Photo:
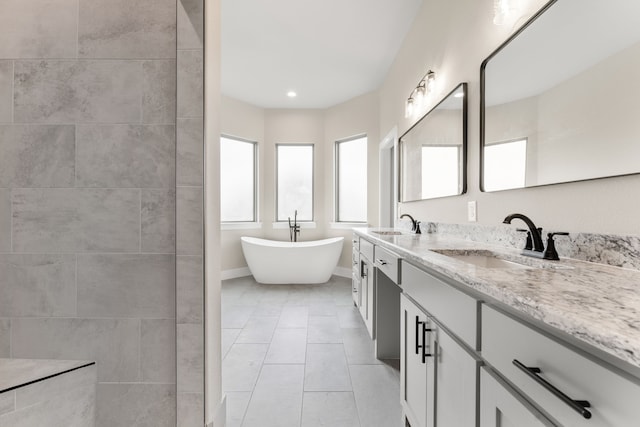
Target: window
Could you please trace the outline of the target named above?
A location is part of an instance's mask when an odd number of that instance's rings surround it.
[[[276,216],[276,221],[286,221],[289,217],[293,220],[296,210],[298,221],[313,221],[313,152],[314,148],[312,144],[276,144],[277,191]]]
[[[360,136],[355,138],[339,141],[335,143],[335,157],[336,165],[335,169],[336,207],[336,222],[367,222],[367,136]]]
[[[422,199],[436,198],[460,194],[460,146],[456,145],[449,146],[427,145],[422,145],[422,181],[421,185],[422,189]]]
[[[487,145],[484,148],[484,171],[483,186],[484,191],[494,191],[518,188],[524,188],[525,184],[526,170],[527,144],[527,138],[523,139]]]
[[[221,136],[220,151],[221,209],[221,222],[257,222],[256,207],[256,165],[257,143],[230,137]]]

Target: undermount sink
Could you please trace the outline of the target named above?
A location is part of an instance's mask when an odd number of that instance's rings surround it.
[[[401,235],[402,233],[403,232],[395,231],[387,231],[379,230],[381,231],[375,230],[370,231],[373,233],[375,233],[381,235]]]
[[[530,258],[519,255],[509,255],[487,250],[451,249],[444,249],[438,250],[436,249],[432,251],[460,261],[480,267],[494,269],[556,269],[571,268],[557,263],[534,258]]]

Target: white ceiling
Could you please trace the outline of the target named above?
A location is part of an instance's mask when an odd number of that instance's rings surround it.
[[[327,108],[379,88],[382,83],[423,0],[222,0],[222,94],[264,108]],[[292,99],[285,94],[292,89],[299,95]]]

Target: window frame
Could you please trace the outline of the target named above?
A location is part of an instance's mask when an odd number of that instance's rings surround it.
[[[340,144],[364,138],[366,139],[367,154],[368,156],[368,137],[366,133],[364,133],[334,141],[334,224],[368,224],[368,206],[365,206],[366,218],[362,221],[345,221],[340,219],[339,211],[339,187],[340,183],[339,166],[339,146]],[[368,174],[368,157],[367,159],[367,176]]]
[[[252,156],[253,160],[253,215],[253,220],[245,221],[223,221],[221,216],[220,222],[222,225],[245,224],[255,224],[259,222],[258,205],[259,200],[258,197],[258,187],[259,183],[258,172],[258,142],[244,138],[221,133],[220,139],[225,138],[225,139],[245,143],[253,144]]]
[[[276,143],[275,146],[275,223],[284,223],[288,221],[284,219],[280,220],[279,217],[279,184],[278,180],[279,174],[279,147],[298,147],[307,146],[311,147],[311,203],[311,219],[301,220],[299,218],[298,222],[305,223],[313,223],[315,220],[315,143]]]

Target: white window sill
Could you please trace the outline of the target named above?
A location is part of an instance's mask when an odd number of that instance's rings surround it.
[[[262,222],[238,222],[236,223],[221,223],[221,231],[230,230],[236,230],[257,229],[262,229]]]
[[[329,224],[331,229],[349,229],[356,228],[369,227],[369,224],[365,222],[332,222]]]
[[[315,222],[305,221],[300,221],[296,223],[302,229],[314,229],[316,228],[316,224]],[[286,229],[290,228],[288,222],[284,221],[281,221],[277,222],[273,222],[272,224],[272,228],[275,229]]]

